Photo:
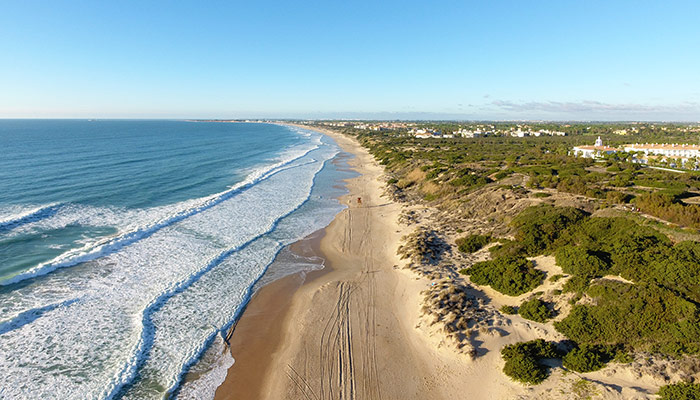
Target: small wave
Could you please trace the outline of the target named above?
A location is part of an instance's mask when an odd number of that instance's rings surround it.
[[[248,176],[245,180],[225,191],[202,199],[199,205],[179,212],[151,225],[141,227],[114,238],[104,239],[86,246],[80,249],[66,253],[48,262],[40,264],[24,272],[0,282],[2,287],[51,273],[57,269],[74,266],[81,263],[94,260],[102,257],[149,236],[163,228],[213,207],[229,199],[244,190],[278,173],[293,167],[291,164],[318,148],[316,145],[266,168],[262,168]]]
[[[60,307],[66,307],[80,299],[76,298],[75,299],[71,299],[61,302],[27,310],[15,316],[9,320],[0,323],[0,335],[4,334],[11,331],[19,328],[36,320],[46,313]]]
[[[17,227],[51,217],[56,214],[63,204],[58,203],[54,203],[27,211],[5,218],[7,219],[0,220],[0,234],[11,230]]]
[[[139,340],[132,353],[131,359],[127,362],[122,371],[116,375],[115,379],[109,386],[103,398],[110,399],[117,397],[125,387],[129,385],[137,376],[139,367],[144,363],[153,345],[153,337],[156,329],[155,325],[151,320],[151,316],[156,312],[173,296],[182,292],[196,282],[209,271],[220,264],[230,256],[244,249],[260,238],[274,231],[280,221],[302,207],[310,199],[312,186],[306,194],[305,198],[295,207],[275,219],[267,230],[253,237],[244,243],[221,253],[210,261],[203,267],[193,272],[184,279],[172,285],[149,303],[147,307],[142,311],[141,332]],[[176,382],[169,388],[168,393],[176,389],[184,376],[184,371],[198,360],[216,335],[223,330],[215,329],[206,341],[199,346],[185,364],[185,369],[180,372]],[[253,288],[269,265],[268,264],[259,276],[248,286],[243,304],[247,304],[253,292]],[[280,243],[278,251],[283,247]]]
[[[229,368],[233,365],[235,361],[229,350],[225,345],[224,340],[217,336],[214,343],[206,353],[211,353],[210,358],[215,358],[215,360],[208,369],[195,380],[184,383],[180,388],[176,394],[178,399],[195,399],[199,400],[206,399],[214,399],[216,390],[224,382]]]

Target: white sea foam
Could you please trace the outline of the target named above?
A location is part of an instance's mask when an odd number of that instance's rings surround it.
[[[96,213],[94,208],[86,208],[77,206],[81,212],[67,213],[68,218],[60,219],[51,219],[44,222],[43,229],[64,227],[72,223],[85,225],[106,226],[105,222],[110,222],[114,225],[121,226],[122,233],[115,237],[101,239],[96,242],[90,242],[81,248],[68,251],[50,261],[38,265],[26,271],[0,282],[0,285],[8,285],[47,274],[57,269],[71,266],[96,259],[118,250],[154,233],[163,228],[213,207],[237,194],[241,190],[256,184],[290,167],[290,164],[317,149],[318,145],[289,153],[288,158],[271,166],[260,168],[248,176],[245,180],[223,192],[203,198],[184,202],[173,206],[163,207],[147,211],[145,216],[130,219],[140,221],[140,225],[134,226],[132,224],[120,225],[119,221],[127,221],[134,216],[129,213],[116,213],[110,209],[100,209]],[[86,209],[94,212],[84,212]],[[81,217],[75,220],[74,216]]]
[[[186,370],[193,365],[233,320],[252,293],[252,287],[283,246],[319,228],[338,208],[317,213],[308,205],[320,200],[310,196],[314,179],[326,161],[336,153],[335,147],[317,145],[314,149],[264,172],[252,183],[223,198],[214,196],[196,208],[187,207],[184,215],[177,217],[167,213],[166,221],[134,240],[101,252],[85,262],[76,262],[73,268],[56,269],[10,290],[0,291],[0,377],[7,397],[20,398],[159,398],[178,387]],[[223,358],[207,379],[182,389],[181,397],[209,398],[229,362]],[[137,226],[150,226],[141,220]]]
[[[224,381],[226,377],[228,369],[233,365],[235,361],[221,336],[217,335],[213,344],[207,351],[203,358],[203,364],[207,366],[206,370],[196,372],[198,376],[195,380],[183,384],[178,393],[178,398],[184,400],[194,399],[193,400],[213,399],[217,389]]]
[[[42,206],[10,206],[0,211],[0,232],[10,230],[22,225],[36,221],[53,216],[60,208],[60,204],[55,203]]]

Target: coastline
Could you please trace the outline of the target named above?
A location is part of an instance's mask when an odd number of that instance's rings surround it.
[[[316,255],[326,260],[324,270],[310,272],[306,278],[297,273],[266,285],[256,293],[238,322],[231,338],[231,352],[236,362],[229,370],[225,381],[217,390],[215,399],[249,399],[350,397],[367,398],[427,397],[432,392],[424,380],[432,373],[426,369],[431,352],[411,325],[418,311],[419,293],[426,283],[396,268],[401,262],[395,252],[401,238],[406,232],[397,222],[401,206],[382,196],[383,184],[380,180],[384,170],[356,140],[332,132],[316,129],[335,140],[342,150],[355,156],[348,164],[360,175],[345,182],[349,193],[339,199],[349,207],[339,213],[312,247]]]
[[[259,398],[266,373],[282,340],[281,332],[294,295],[302,285],[307,284],[329,272],[332,268],[326,260],[323,269],[297,272],[274,280],[262,286],[255,292],[238,322],[231,329],[228,349],[237,361],[229,368],[226,379],[217,389],[216,399],[252,399]],[[325,233],[324,228],[288,246],[294,253],[309,257],[320,257],[320,242]]]

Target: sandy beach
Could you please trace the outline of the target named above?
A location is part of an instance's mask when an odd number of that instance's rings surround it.
[[[418,305],[419,281],[395,267],[401,263],[395,252],[404,233],[397,222],[400,206],[383,196],[382,169],[358,143],[346,137],[324,132],[333,136],[343,150],[354,155],[349,164],[362,175],[347,182],[349,193],[340,200],[348,206],[327,228],[317,247],[327,266],[324,271],[310,274],[302,285],[300,275],[290,276],[265,287],[257,293],[239,322],[232,338],[231,350],[236,362],[230,370],[226,381],[217,392],[216,399],[343,398],[427,398],[430,390],[424,379],[432,374],[426,370],[426,346],[420,341],[407,316],[408,304]]]
[[[548,381],[536,386],[525,386],[512,380],[502,373],[503,363],[500,352],[504,345],[540,338],[557,341],[564,339],[550,323],[542,324],[496,311],[503,305],[518,304],[533,293],[515,297],[504,296],[486,287],[475,287],[450,267],[404,268],[411,262],[397,256],[397,250],[417,228],[414,223],[399,223],[401,213],[408,208],[427,215],[432,211],[424,207],[396,203],[384,193],[383,168],[354,139],[325,130],[346,152],[355,155],[348,164],[361,175],[347,181],[348,194],[339,199],[347,206],[324,230],[294,245],[298,251],[323,258],[326,266],[323,270],[292,275],[265,286],[255,295],[237,325],[229,347],[235,362],[216,394],[216,399],[447,399],[477,399],[584,398],[592,393],[606,399],[651,398],[663,381],[636,373],[633,366],[618,364],[605,370],[583,375],[555,369]],[[532,260],[548,277],[562,272],[551,257],[539,257]],[[437,306],[436,300],[455,295],[461,299],[448,306]],[[457,262],[471,263],[488,257],[486,248],[472,257]],[[496,204],[488,190],[476,204]],[[506,204],[518,202],[522,208],[530,204],[528,199],[505,199]],[[463,318],[468,329],[460,331],[453,328]],[[560,289],[560,282],[537,288],[549,290]],[[427,224],[437,226],[439,219],[434,216],[425,219]],[[476,219],[464,223],[476,228],[483,223]]]
[[[348,164],[361,175],[347,181],[348,194],[339,199],[349,207],[341,212],[323,232],[296,244],[325,259],[326,268],[306,274],[295,274],[269,284],[257,292],[239,321],[231,340],[231,352],[236,361],[216,394],[216,399],[460,399],[466,395],[474,399],[511,399],[529,390],[503,375],[500,348],[506,344],[542,337],[554,338],[556,334],[516,316],[513,321],[498,317],[493,306],[488,306],[489,313],[481,318],[482,331],[462,341],[470,345],[458,349],[440,323],[435,324],[425,312],[425,291],[438,282],[404,267],[408,263],[396,254],[404,237],[415,229],[413,225],[399,224],[399,216],[404,207],[384,195],[383,169],[363,147],[353,139],[330,131],[322,131],[334,138],[344,151],[355,156]],[[471,346],[478,347],[479,356],[475,359],[464,351]],[[494,324],[505,326],[513,333],[503,334]]]

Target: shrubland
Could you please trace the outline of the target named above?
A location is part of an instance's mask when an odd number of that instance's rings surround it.
[[[487,261],[476,263],[471,267],[460,272],[470,275],[470,280],[477,284],[490,286],[495,290],[504,294],[512,296],[516,296],[527,292],[539,286],[544,278],[544,273],[534,268],[533,263],[524,257],[510,257],[506,256]]]

